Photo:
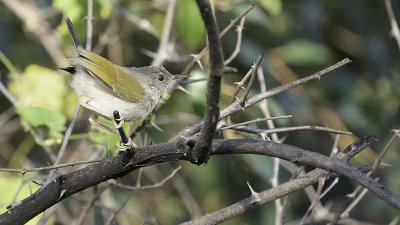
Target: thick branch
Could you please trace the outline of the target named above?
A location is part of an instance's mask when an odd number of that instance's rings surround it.
[[[132,171],[138,168],[164,162],[170,162],[180,160],[189,160],[189,154],[195,144],[194,140],[189,141],[181,140],[138,148],[133,154],[131,151],[124,152],[115,157],[106,159],[98,163],[86,167],[68,174],[61,175],[29,197],[8,207],[9,211],[0,216],[0,224],[23,224],[55,204],[77,192],[110,179],[114,179],[123,176]],[[395,208],[400,210],[400,198],[384,186],[378,183],[358,170],[357,168],[350,166],[348,162],[340,159],[327,157],[316,152],[307,151],[293,146],[251,139],[238,139],[236,140],[214,140],[211,148],[213,155],[220,154],[256,154],[282,158],[290,161],[325,169],[346,176],[367,188],[373,193]],[[368,141],[355,145],[357,147],[351,147],[342,153],[351,157],[359,152],[353,149],[362,149],[360,146],[366,147],[376,139],[372,137]]]
[[[207,0],[197,0],[197,2],[207,33],[209,45],[210,69],[210,73],[206,93],[206,109],[203,126],[202,126],[198,140],[191,155],[191,161],[197,164],[201,164],[207,162],[210,154],[210,145],[211,145],[219,118],[219,101],[221,77],[224,69],[222,47],[220,42],[219,31],[209,3]]]

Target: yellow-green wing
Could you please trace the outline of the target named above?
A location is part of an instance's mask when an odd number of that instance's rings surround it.
[[[78,48],[78,53],[81,57],[72,59],[74,62],[82,66],[91,72],[111,87],[116,94],[122,99],[129,102],[138,102],[142,100],[144,95],[144,90],[123,70],[117,67],[111,62],[104,58],[94,53],[87,51],[82,48]]]
[[[77,59],[76,58],[77,63],[81,64],[83,67],[89,70],[95,75],[105,82],[106,83],[111,87],[115,84],[117,83],[117,75],[114,64],[109,61],[106,59],[92,52],[86,50],[82,48],[78,48],[77,50],[79,55],[82,56]]]
[[[124,70],[117,67],[115,67],[117,74],[117,82],[116,84],[112,86],[114,91],[124,100],[130,102],[138,102],[142,100],[144,96],[144,92],[143,88],[138,85]]]

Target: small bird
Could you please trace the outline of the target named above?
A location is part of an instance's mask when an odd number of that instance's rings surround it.
[[[65,21],[74,44],[76,53],[74,57],[68,57],[74,65],[62,69],[74,75],[71,84],[78,98],[79,103],[86,108],[93,111],[97,114],[113,121],[116,128],[120,127],[122,123],[116,122],[113,117],[113,113],[116,109],[125,120],[132,121],[138,120],[146,117],[155,107],[160,97],[169,91],[175,81],[188,77],[188,75],[172,75],[163,66],[129,67],[125,67],[116,65],[95,53],[86,50],[82,47],[75,29],[70,19],[66,16]],[[116,131],[98,124],[96,117],[88,120],[93,124],[115,133]]]

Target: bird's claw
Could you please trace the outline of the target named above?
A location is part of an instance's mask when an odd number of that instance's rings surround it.
[[[119,140],[116,145],[117,145],[118,150],[121,151],[125,151],[133,147],[133,143],[131,138],[128,137],[128,142],[126,143],[122,143],[122,141],[123,140]],[[121,143],[123,144],[122,146]]]
[[[124,123],[124,119],[121,114],[119,119],[118,117],[118,119],[113,117],[112,120],[113,123],[115,128],[118,129],[122,127]]]

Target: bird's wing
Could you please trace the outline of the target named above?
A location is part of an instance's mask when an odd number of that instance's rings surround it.
[[[100,79],[104,83],[111,89],[122,99],[129,102],[137,102],[141,101],[144,95],[144,91],[142,87],[141,87],[123,70],[117,67],[111,62],[104,58],[96,54],[79,47],[77,51],[79,55],[78,57],[73,57],[72,59],[74,63],[81,66],[87,70],[93,75]]]

